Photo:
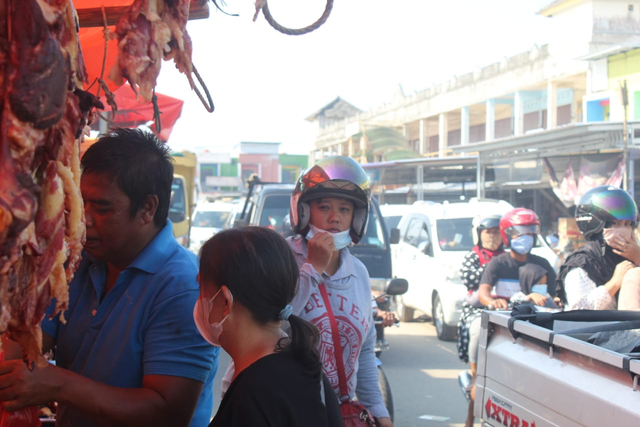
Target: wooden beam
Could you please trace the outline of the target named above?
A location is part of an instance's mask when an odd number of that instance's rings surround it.
[[[99,6],[95,8],[86,8],[77,10],[79,21],[80,28],[103,27],[103,21],[102,10]],[[209,8],[207,3],[201,4],[196,0],[192,0],[190,7],[189,20],[200,19],[205,19],[209,17]],[[105,10],[108,26],[114,26],[130,6],[115,6],[113,7],[106,7]]]

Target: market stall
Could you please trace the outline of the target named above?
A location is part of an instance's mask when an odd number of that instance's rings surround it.
[[[0,335],[20,344],[26,365],[30,370],[49,365],[42,353],[42,333],[40,327],[46,307],[55,299],[55,314],[64,315],[68,302],[68,286],[80,262],[86,233],[83,202],[80,193],[80,147],[91,126],[100,116],[118,126],[132,126],[154,120],[153,130],[166,140],[175,121],[179,117],[183,101],[155,93],[156,80],[164,61],[170,61],[186,76],[191,88],[207,110],[213,112],[214,106],[203,79],[191,60],[192,44],[186,27],[188,20],[209,17],[209,2],[201,0],[0,0],[0,89],[2,101],[0,127],[0,282]],[[333,2],[329,0],[323,16],[307,28],[292,30],[279,26],[270,14],[265,0],[256,1],[256,15],[261,11],[272,26],[282,32],[296,35],[315,30],[328,18]],[[18,425],[8,412],[0,413],[0,425]]]

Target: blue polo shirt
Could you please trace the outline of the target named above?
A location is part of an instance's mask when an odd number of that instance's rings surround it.
[[[174,240],[172,222],[168,222],[154,239],[120,275],[112,290],[100,301],[106,281],[107,264],[95,260],[86,253],[69,287],[69,308],[64,314],[66,325],[59,321],[59,315],[49,321],[48,316],[53,312],[54,302],[49,306],[41,327],[44,332],[56,339],[56,365],[114,387],[141,388],[144,375],[167,375],[183,377],[203,382],[204,386],[190,426],[203,427],[209,424],[213,408],[213,380],[217,370],[219,349],[208,344],[200,335],[193,320],[193,309],[199,295],[197,257]],[[71,406],[60,405],[57,416],[59,425],[95,426]]]

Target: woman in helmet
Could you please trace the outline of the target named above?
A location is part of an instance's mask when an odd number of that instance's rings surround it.
[[[534,211],[522,208],[516,208],[506,213],[500,221],[500,230],[503,242],[506,246],[512,248],[509,252],[493,258],[484,271],[478,293],[479,302],[491,309],[506,309],[511,298],[520,294],[523,300],[528,300],[541,307],[552,302],[548,299],[556,297],[555,272],[547,260],[543,258],[530,253],[539,232],[539,220]]]
[[[472,230],[473,241],[475,245],[472,250],[465,257],[460,272],[461,277],[468,290],[466,302],[469,306],[476,307],[482,307],[477,298],[477,292],[485,265],[494,257],[503,253],[503,244],[500,233],[499,226],[501,215],[491,215],[483,218],[479,216],[473,219]]]
[[[504,253],[499,227],[501,215],[491,215],[483,217],[478,216],[473,219],[472,226],[472,237],[475,245],[470,252],[466,254],[460,271],[460,275],[469,292],[462,307],[462,313],[458,328],[458,356],[465,363],[470,363],[472,378],[468,389],[469,399],[468,415],[464,426],[471,427],[474,422],[473,410],[475,395],[475,382],[480,326],[480,316],[483,308],[478,299],[477,292],[485,267],[493,257]]]
[[[350,243],[357,243],[365,234],[369,215],[370,187],[369,178],[359,164],[349,157],[336,156],[323,159],[300,176],[292,193],[290,208],[291,227],[296,235],[288,239],[300,268],[300,276],[297,293],[292,303],[294,313],[314,324],[318,329],[322,338],[319,347],[325,373],[329,377],[338,397],[344,399],[353,398],[356,393],[359,400],[384,427],[392,426],[378,383],[378,372],[374,350],[376,336],[372,315],[371,292],[368,273],[364,265],[350,253],[347,247]],[[329,300],[337,326],[343,356],[347,393],[343,397],[340,389],[340,375],[336,366],[336,360],[330,315],[325,307],[324,298]]]
[[[640,309],[640,270],[633,268],[640,263],[640,248],[633,232],[638,222],[638,211],[635,202],[627,192],[619,188],[611,186],[600,186],[590,190],[581,197],[576,210],[576,222],[587,243],[568,257],[559,272],[558,284],[565,288],[569,310],[580,309]]]

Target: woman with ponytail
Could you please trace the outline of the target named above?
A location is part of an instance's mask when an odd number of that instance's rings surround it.
[[[322,365],[316,349],[319,334],[313,325],[292,313],[291,302],[295,293],[299,272],[295,258],[287,243],[278,233],[265,228],[249,227],[226,230],[215,235],[202,247],[199,276],[200,297],[194,308],[194,319],[200,333],[210,344],[222,347],[231,357],[235,366],[233,379],[210,426],[275,426],[282,427],[305,426],[318,427],[333,426],[339,417],[338,402],[327,381],[323,384]],[[290,337],[282,332],[281,321],[289,321]]]

